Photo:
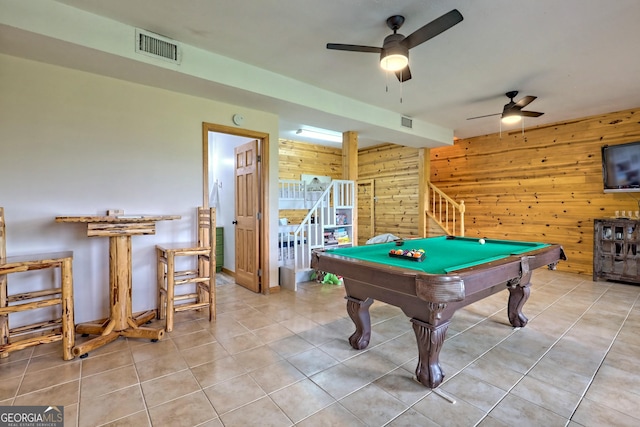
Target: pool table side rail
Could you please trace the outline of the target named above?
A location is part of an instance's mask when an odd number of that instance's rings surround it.
[[[492,281],[497,279],[491,278],[494,273],[500,276],[500,282],[507,282],[540,267],[547,265],[552,270],[560,260],[567,260],[562,245],[552,244],[547,247],[535,250],[525,254],[514,254],[482,264],[443,274],[434,274],[361,260],[328,252],[322,249],[313,250],[311,261],[311,268],[332,273],[344,277],[371,284],[393,283],[394,291],[416,296],[425,301],[445,303],[463,300],[468,295],[473,293],[482,288],[487,280]]]

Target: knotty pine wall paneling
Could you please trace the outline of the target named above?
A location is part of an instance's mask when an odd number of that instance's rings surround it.
[[[417,237],[419,225],[418,220],[418,149],[390,144],[376,146],[360,149],[358,153],[358,180],[374,180],[374,225],[375,235],[389,233],[402,237]],[[374,236],[358,236],[362,239],[366,240]],[[360,217],[361,222],[369,219]]]
[[[562,244],[569,260],[559,264],[558,269],[592,275],[593,219],[613,216],[616,210],[637,211],[639,205],[640,193],[604,193],[602,183],[601,146],[640,141],[640,108],[525,129],[524,136],[521,129],[472,138],[456,141],[453,146],[431,149],[431,181],[456,201],[464,200],[466,207],[465,223],[467,236],[528,240]]]

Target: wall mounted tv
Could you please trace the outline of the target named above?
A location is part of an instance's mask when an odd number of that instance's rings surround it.
[[[610,146],[606,145],[602,147],[602,166],[603,174],[604,192],[640,192],[640,141]]]

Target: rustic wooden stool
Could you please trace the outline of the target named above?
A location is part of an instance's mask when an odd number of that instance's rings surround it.
[[[189,243],[178,243],[156,246],[157,260],[158,304],[157,315],[159,319],[166,319],[166,332],[173,331],[174,313],[189,310],[198,310],[209,307],[209,321],[215,320],[216,314],[215,289],[216,261],[215,255],[216,241],[215,208],[197,208],[197,241]],[[185,270],[177,270],[176,261],[177,257],[192,257],[196,268]],[[192,285],[191,292],[177,293],[175,288],[184,285]],[[177,304],[181,301],[188,301]]]
[[[12,352],[40,344],[58,341],[62,341],[64,360],[70,360],[74,357],[72,351],[75,341],[73,306],[73,290],[72,267],[73,252],[69,251],[53,253],[26,255],[6,257],[6,233],[4,215],[4,209],[0,206],[0,357],[7,357]],[[10,294],[7,275],[42,269],[59,269],[60,287],[41,290],[26,291]],[[60,305],[61,313],[59,318],[34,323],[13,328],[9,328],[9,315],[53,306]]]

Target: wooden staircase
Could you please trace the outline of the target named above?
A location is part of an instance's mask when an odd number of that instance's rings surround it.
[[[427,217],[427,237],[442,235],[450,235],[465,236],[465,231],[464,219],[465,209],[464,201],[457,203],[433,184],[429,182],[427,194],[427,209],[425,213]]]

